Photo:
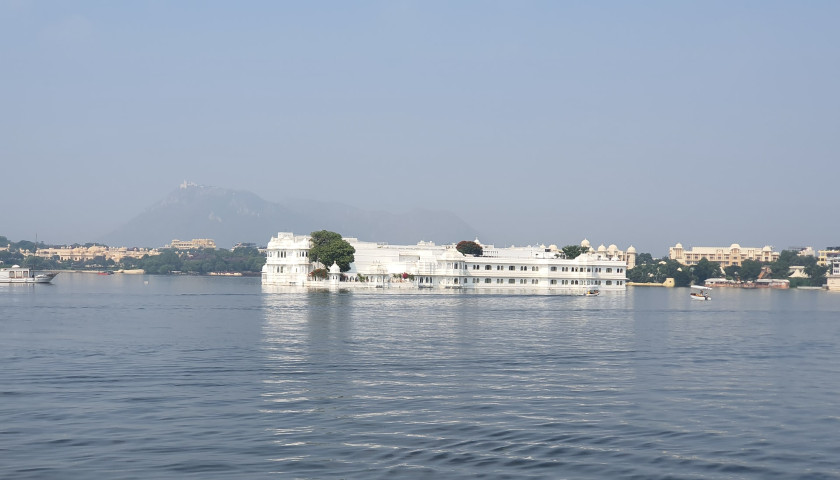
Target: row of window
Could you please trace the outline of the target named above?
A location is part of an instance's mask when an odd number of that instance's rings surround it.
[[[268,251],[267,254],[268,257],[283,258],[287,258],[288,254],[287,250],[281,250],[277,251]],[[292,250],[291,253],[295,256],[300,258],[304,258],[308,257],[308,251],[304,250],[303,251],[299,250]]]
[[[604,269],[601,267],[574,267],[564,266],[559,268],[560,272],[593,272],[598,273],[602,272],[609,273],[613,273],[613,267],[608,267]],[[519,266],[519,271],[533,271],[535,272],[540,270],[539,266]],[[496,265],[494,270],[501,271],[505,270],[505,265]],[[517,267],[513,265],[510,265],[506,267],[508,271],[516,271]],[[471,266],[473,270],[481,270],[481,265],[475,264]],[[484,270],[493,270],[493,265],[484,265]],[[558,271],[558,266],[551,266],[549,270],[553,272]],[[625,270],[622,268],[615,268],[615,273],[621,273]],[[447,268],[453,268],[453,263],[447,264]],[[459,263],[455,263],[454,268],[459,268]]]
[[[280,265],[282,266],[270,266],[269,269],[274,271],[272,272],[276,273],[292,273],[292,267],[288,267],[284,266]],[[300,273],[299,271],[299,267],[294,267],[294,273]]]
[[[490,278],[484,278],[483,281],[479,278],[472,278],[472,284],[482,283],[487,284],[506,284],[510,285],[517,284],[524,285],[528,284],[535,285],[541,284],[539,279],[528,279],[498,278],[494,279]],[[569,279],[550,279],[550,285],[603,285],[601,280],[595,280],[589,279],[585,280]],[[452,284],[464,284],[468,283],[468,278],[455,278],[450,280]],[[419,284],[432,284],[431,277],[420,277]],[[614,282],[611,280],[604,280],[603,284],[611,286]],[[614,285],[623,285],[625,281],[617,280]]]

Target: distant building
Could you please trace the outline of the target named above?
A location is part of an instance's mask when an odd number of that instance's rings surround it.
[[[785,250],[798,252],[797,253],[798,256],[806,256],[817,257],[816,253],[813,247],[807,246],[808,247],[796,246],[792,246],[794,247],[789,247],[785,249]]]
[[[262,271],[262,284],[273,286],[299,286],[311,288],[335,287],[364,289],[371,288],[459,290],[473,292],[510,293],[541,293],[567,295],[583,295],[603,291],[624,292],[627,266],[624,260],[612,255],[591,251],[569,260],[556,246],[498,247],[484,244],[482,256],[465,255],[457,251],[456,245],[436,245],[432,242],[420,242],[415,245],[391,245],[384,243],[366,242],[353,238],[344,238],[355,250],[354,259],[348,271],[343,274],[337,265],[323,265],[311,262],[309,257],[310,237],[281,231],[269,241],[266,262]],[[315,278],[312,274],[317,267],[327,269],[328,279]]]
[[[155,249],[118,247],[109,247],[97,245],[86,247],[82,246],[72,247],[53,247],[39,248],[34,256],[62,261],[72,261],[81,262],[93,260],[98,257],[118,262],[125,258],[141,258],[145,255],[153,256],[159,254],[159,251]]]
[[[836,247],[830,247],[826,249],[818,251],[817,261],[818,265],[823,266],[829,266],[833,259],[840,258],[840,248]]]
[[[733,244],[728,247],[694,247],[690,250],[685,250],[681,243],[678,243],[669,249],[669,258],[677,261],[685,265],[696,265],[704,257],[707,261],[719,263],[722,267],[733,266],[731,265],[740,266],[744,260],[751,260],[761,262],[770,263],[778,260],[780,253],[774,252],[771,246],[742,248],[739,244]]]
[[[829,269],[826,276],[827,280],[827,287],[829,291],[840,291],[840,257],[833,257],[831,261]]]
[[[614,258],[626,262],[628,270],[634,268],[636,263],[636,250],[632,245],[628,247],[626,251],[621,250],[614,244],[609,245],[609,247],[605,247],[602,243],[597,249],[597,250],[592,247],[587,239],[584,239],[581,243],[581,247],[587,248],[590,253],[596,253],[610,258]]]
[[[171,248],[179,250],[208,249],[215,249],[216,245],[213,239],[193,239],[189,241],[184,241],[176,239],[173,239],[171,243],[163,248]]]

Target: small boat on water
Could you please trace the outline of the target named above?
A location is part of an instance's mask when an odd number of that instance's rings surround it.
[[[710,287],[695,285],[691,285],[691,291],[690,296],[692,300],[708,301],[712,299],[709,293],[711,289]]]
[[[584,296],[597,296],[600,294],[600,290],[597,288],[590,288],[585,291]]]
[[[33,270],[28,267],[21,267],[18,265],[14,265],[10,268],[0,268],[0,283],[25,283],[29,284],[42,283],[50,283],[57,274],[55,273],[40,273],[36,274]]]

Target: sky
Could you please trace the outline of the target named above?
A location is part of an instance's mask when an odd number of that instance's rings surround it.
[[[502,245],[593,243],[619,246],[663,257],[677,241],[688,246],[829,246],[840,244],[837,210],[840,139],[840,1],[710,1],[706,2],[460,1],[302,2],[280,1],[0,1],[0,176],[4,200],[0,209],[0,236],[56,243],[83,243],[109,232],[163,198],[183,181],[250,191],[272,202],[295,198],[337,201],[362,208],[398,212],[421,208],[452,211],[474,227],[483,243]]]

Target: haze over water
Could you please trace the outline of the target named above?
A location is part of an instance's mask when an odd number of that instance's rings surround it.
[[[687,289],[629,288],[625,295],[585,297],[331,293],[275,293],[260,286],[258,279],[163,276],[103,276],[61,273],[52,286],[0,286],[0,477],[17,479],[120,478],[479,478],[840,478],[840,295],[820,291],[714,290],[712,302],[690,302]]]

